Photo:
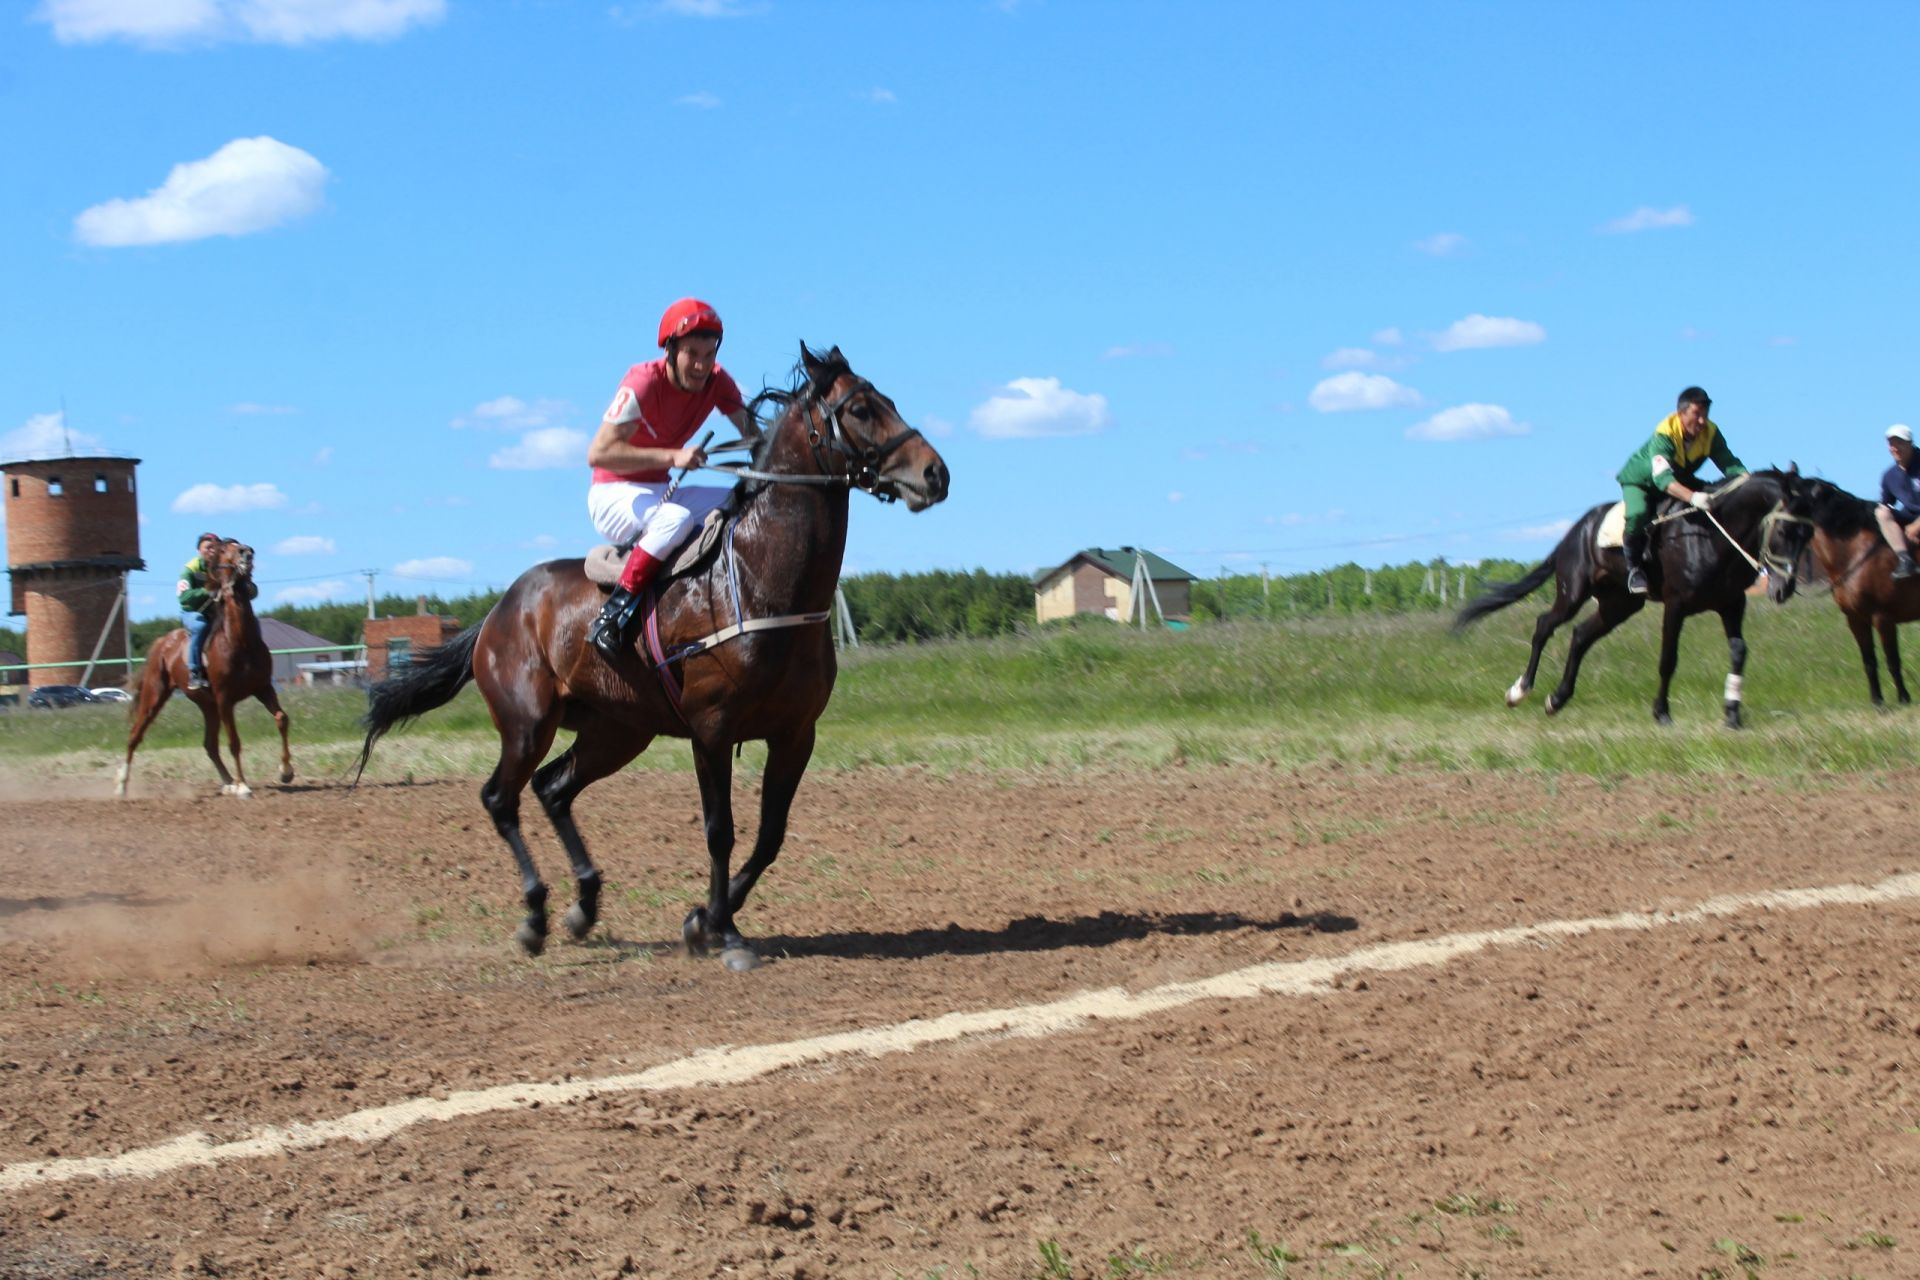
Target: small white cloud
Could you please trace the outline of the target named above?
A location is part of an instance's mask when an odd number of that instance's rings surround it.
[[[422,579],[464,579],[473,573],[473,565],[468,561],[450,555],[407,560],[393,566],[391,572],[397,577]]]
[[[1660,209],[1644,206],[1637,208],[1629,214],[1606,223],[1599,229],[1606,234],[1620,234],[1692,226],[1694,218],[1686,204],[1667,209]]]
[[[296,411],[292,407],[262,404],[253,402],[240,402],[229,406],[229,412],[237,415],[248,416],[271,415],[275,416],[292,414]]]
[[[504,395],[477,405],[466,413],[449,420],[454,429],[478,429],[508,431],[524,431],[557,425],[572,414],[571,402],[558,399],[539,399],[530,403],[512,395]]]
[[[1572,527],[1574,522],[1570,519],[1560,519],[1543,524],[1523,527],[1508,531],[1504,536],[1510,540],[1535,542],[1543,540],[1556,540],[1564,536]]]
[[[1168,492],[1167,501],[1172,504],[1176,504],[1182,502],[1186,496],[1184,492],[1176,490]]]
[[[294,556],[303,555],[334,554],[337,550],[334,538],[316,535],[294,535],[281,540],[271,548],[275,554]]]
[[[922,432],[929,437],[943,439],[953,436],[956,429],[952,422],[940,416],[929,414],[923,418]]]
[[[1171,343],[1154,341],[1146,341],[1112,346],[1104,350],[1102,359],[1117,359],[1152,358],[1171,356],[1175,349]]]
[[[1514,421],[1508,410],[1501,406],[1481,403],[1471,403],[1439,411],[1427,420],[1408,428],[1405,433],[1407,439],[1442,442],[1450,442],[1523,435],[1530,431],[1530,424]]]
[[[338,599],[350,592],[350,586],[347,581],[330,579],[324,581],[290,586],[277,591],[274,598],[277,603],[290,604],[318,604]]]
[[[95,455],[105,453],[105,447],[98,437],[63,426],[63,415],[56,413],[31,415],[21,427],[0,436],[0,458],[16,461]]]
[[[273,483],[238,484],[223,487],[208,482],[191,486],[174,499],[170,509],[176,513],[223,514],[282,508],[287,504],[288,498]]]
[[[723,101],[716,95],[708,91],[702,90],[675,98],[674,105],[703,110],[711,110],[719,108]]]
[[[316,451],[311,460],[314,466],[325,466],[331,463],[334,451],[333,446],[325,446]]]
[[[1709,332],[1690,325],[1683,326],[1680,332],[1680,336],[1683,340],[1692,341],[1702,340],[1711,336]]]
[[[1463,251],[1469,243],[1466,236],[1452,232],[1441,232],[1415,242],[1413,247],[1420,252],[1437,257],[1453,256]]]
[[[1374,332],[1371,339],[1377,346],[1400,346],[1405,340],[1399,327],[1386,327]]]
[[[1491,317],[1475,313],[1455,322],[1444,331],[1432,337],[1432,347],[1441,352],[1538,344],[1546,339],[1546,332],[1540,324],[1509,317]]]
[[[877,105],[889,105],[898,102],[894,92],[886,88],[877,86],[856,95],[861,100]]]
[[[1387,376],[1349,371],[1323,380],[1314,387],[1308,398],[1309,405],[1321,412],[1335,412],[1417,406],[1423,402],[1419,392],[1396,382]]]
[[[1345,347],[1336,350],[1324,357],[1321,362],[1323,368],[1330,369],[1368,368],[1379,364],[1378,354],[1367,348]]]
[[[758,11],[762,6],[742,0],[659,0],[658,10],[667,15],[701,18],[726,18],[747,16]]]
[[[162,185],[137,199],[114,199],[87,209],[74,219],[75,236],[81,243],[102,247],[119,247],[190,241],[215,236],[240,236],[260,232],[310,214],[320,206],[329,171],[309,153],[266,136],[231,141],[206,159],[177,164]]]
[[[1057,378],[1016,378],[971,412],[968,425],[983,436],[997,439],[1070,436],[1096,433],[1108,426],[1107,398],[1097,393],[1080,393],[1062,387]]]
[[[554,535],[542,533],[534,536],[523,544],[526,548],[544,550],[557,546],[559,541]]]
[[[445,14],[445,0],[44,0],[34,19],[48,23],[59,43],[92,43],[119,40],[154,48],[234,41],[296,45],[332,39],[385,40],[401,35],[410,27],[439,20]]]
[[[530,431],[524,434],[518,444],[495,452],[489,458],[489,466],[495,469],[516,470],[550,469],[584,466],[588,441],[585,432],[563,427],[553,427]]]
[[[1796,336],[1780,335],[1768,339],[1768,345],[1774,347],[1790,347],[1799,344]]]

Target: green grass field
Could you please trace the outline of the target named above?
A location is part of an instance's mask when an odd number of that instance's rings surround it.
[[[1523,668],[1532,621],[1546,600],[1538,595],[1455,638],[1440,614],[1341,618],[1270,624],[1232,624],[1147,634],[1096,624],[1019,638],[860,650],[845,657],[834,700],[821,725],[817,767],[918,765],[938,770],[1094,769],[1194,762],[1577,771],[1596,775],[1730,773],[1784,777],[1878,771],[1909,762],[1920,743],[1920,712],[1873,712],[1852,641],[1831,601],[1819,596],[1780,608],[1756,600],[1748,614],[1747,732],[1723,729],[1719,705],[1727,652],[1716,617],[1689,621],[1673,693],[1674,727],[1661,730],[1650,718],[1659,626],[1651,610],[1592,650],[1573,705],[1553,719],[1540,709],[1565,657],[1567,628],[1551,644],[1532,698],[1518,710],[1505,709],[1502,694]],[[87,706],[54,712],[15,710],[0,717],[0,767],[15,776],[110,776],[125,746],[123,709]],[[496,745],[484,705],[470,687],[453,703],[387,738],[376,751],[370,777],[484,774]],[[291,690],[296,764],[307,779],[345,776],[358,749],[359,691]],[[206,770],[197,714],[180,704],[164,712],[136,761],[136,776],[196,777]],[[251,703],[240,722],[252,778],[267,779],[278,752],[271,720]],[[663,739],[641,758],[640,767],[687,769],[686,747]]]

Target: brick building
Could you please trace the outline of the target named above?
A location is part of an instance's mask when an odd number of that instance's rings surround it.
[[[33,663],[73,663],[30,671],[32,685],[77,683],[97,645],[101,659],[123,659],[128,656],[123,594],[127,572],[145,567],[140,555],[135,472],[139,459],[97,456],[21,461],[0,464],[4,487],[11,615],[26,615],[28,660]],[[123,679],[127,668],[117,661],[106,670]]]
[[[1136,561],[1142,561],[1166,619],[1185,619],[1190,611],[1190,585],[1197,577],[1150,551],[1125,546],[1113,549],[1091,548],[1078,552],[1066,562],[1047,571],[1034,580],[1037,620],[1042,623],[1083,613],[1099,614],[1118,621],[1133,616],[1135,608],[1132,589]]]
[[[443,644],[462,630],[459,619],[427,612],[426,597],[418,598],[418,612],[411,616],[368,618],[364,630],[366,678],[377,683],[392,671],[403,669],[419,657]]]

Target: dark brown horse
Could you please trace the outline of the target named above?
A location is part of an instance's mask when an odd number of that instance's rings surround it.
[[[1596,613],[1575,626],[1562,679],[1545,704],[1548,714],[1555,714],[1571,700],[1582,659],[1590,646],[1653,600],[1663,605],[1659,682],[1652,709],[1656,722],[1670,725],[1669,687],[1677,666],[1679,638],[1686,618],[1698,612],[1715,611],[1722,620],[1731,659],[1722,706],[1728,728],[1741,728],[1742,685],[1747,649],[1742,630],[1748,592],[1763,565],[1768,569],[1768,595],[1779,604],[1795,589],[1795,567],[1811,536],[1810,503],[1796,468],[1785,472],[1765,470],[1715,486],[1710,516],[1683,507],[1656,528],[1650,560],[1651,595],[1627,593],[1625,560],[1621,550],[1597,548],[1597,530],[1613,503],[1596,505],[1575,523],[1552,554],[1518,583],[1497,584],[1459,611],[1456,631],[1521,599],[1553,577],[1557,589],[1553,602],[1537,619],[1527,667],[1506,693],[1507,706],[1517,706],[1532,689],[1545,646],[1554,631],[1577,614],[1589,599],[1597,601]]]
[[[837,664],[826,618],[839,579],[853,486],[920,511],[948,496],[949,472],[937,451],[901,418],[892,401],[852,371],[837,347],[822,357],[803,345],[793,390],[766,394],[783,412],[757,442],[726,547],[704,567],[661,587],[657,629],[667,654],[749,619],[796,621],[754,630],[667,664],[683,694],[677,705],[642,647],[610,665],[587,640],[605,597],[576,559],[543,563],[521,574],[484,620],[371,692],[362,769],[376,740],[392,726],[443,705],[472,679],[488,704],[502,742],[499,760],[480,798],[518,866],[527,914],[515,937],[530,955],[542,952],[548,933],[547,893],[520,829],[520,798],[530,780],[570,859],[579,894],[563,921],[576,940],[596,923],[601,879],[570,814],[582,789],[624,767],[658,735],[690,738],[702,802],[710,872],[707,902],[688,913],[682,933],[692,955],[718,948],[731,968],[750,968],[758,962],[733,921],[783,843],[791,803],[814,746],[816,721],[827,705]],[[730,750],[749,739],[767,742],[759,829],[750,860],[730,876],[734,838]],[[563,755],[541,764],[561,728],[577,735]]]
[[[131,725],[127,753],[116,782],[116,794],[124,798],[134,754],[151,724],[178,688],[199,708],[204,720],[204,748],[220,777],[223,794],[246,798],[253,794],[244,777],[240,741],[234,718],[236,707],[247,698],[257,698],[273,716],[279,731],[282,751],[279,781],[288,784],[294,776],[289,743],[289,717],[281,707],[272,682],[272,659],[250,601],[258,591],[252,580],[254,548],[229,538],[218,547],[208,571],[218,609],[203,650],[207,688],[188,690],[186,658],[189,638],[184,627],[165,634],[150,647],[130,719]],[[230,774],[220,754],[219,731],[224,724],[234,769]]]
[[[1892,576],[1895,558],[1875,520],[1875,504],[1822,480],[1809,481],[1815,530],[1811,551],[1858,646],[1874,706],[1884,707],[1873,633],[1877,630],[1899,704],[1911,703],[1900,663],[1897,624],[1920,619],[1920,578],[1896,582]]]

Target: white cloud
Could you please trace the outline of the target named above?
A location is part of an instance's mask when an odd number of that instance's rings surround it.
[[[176,164],[161,186],[138,199],[113,199],[83,211],[73,220],[76,239],[88,245],[112,247],[191,241],[217,235],[238,236],[260,232],[311,213],[320,206],[329,172],[318,160],[306,152],[266,136],[233,140],[206,159]]]
[[[928,437],[942,439],[952,437],[955,432],[955,425],[950,421],[937,415],[929,414],[923,418],[922,432]]]
[[[878,86],[857,95],[862,100],[877,105],[887,105],[897,103],[897,98],[893,91],[883,87]]]
[[[1606,223],[1600,229],[1602,233],[1611,234],[1633,233],[1650,230],[1693,226],[1694,218],[1686,204],[1667,209],[1657,209],[1646,206],[1639,207],[1629,214]]]
[[[209,483],[201,483],[187,489],[174,499],[170,509],[175,513],[222,514],[281,508],[286,505],[288,498],[273,483],[238,484],[224,487]]]
[[[62,457],[95,455],[105,452],[104,444],[97,436],[63,427],[63,415],[56,413],[31,415],[21,427],[0,436],[0,457],[9,460],[53,459]]]
[[[333,538],[316,535],[296,535],[283,539],[271,548],[274,554],[297,556],[301,555],[334,554],[337,547]]]
[[[1365,368],[1379,364],[1379,357],[1373,350],[1365,348],[1345,347],[1336,350],[1323,358],[1321,362],[1323,368],[1332,369]]]
[[[330,464],[334,451],[333,446],[324,446],[315,452],[311,460],[313,465],[324,466]]]
[[[279,590],[274,597],[276,603],[295,604],[316,604],[338,599],[349,591],[349,583],[344,580],[330,580],[287,587]]]
[[[1768,345],[1774,347],[1790,347],[1798,344],[1797,337],[1786,335],[1780,335],[1768,339]]]
[[[45,0],[33,17],[50,25],[57,42],[71,44],[122,40],[152,48],[239,40],[293,45],[333,39],[383,40],[397,37],[413,26],[437,21],[445,14],[445,0]]]
[[[473,573],[473,564],[457,557],[438,556],[404,561],[394,566],[391,572],[397,577],[423,579],[464,579]]]
[[[1565,535],[1573,526],[1573,520],[1563,518],[1543,524],[1523,527],[1508,531],[1504,536],[1510,540],[1525,541],[1557,540]]]
[[[516,445],[495,452],[489,458],[489,466],[496,469],[517,470],[551,469],[584,466],[588,441],[585,432],[563,427],[549,427],[527,432]]]
[[[1096,393],[1080,393],[1062,387],[1057,378],[1016,378],[970,413],[969,426],[987,438],[1023,438],[1069,436],[1095,433],[1107,427],[1109,420],[1106,397]]]
[[[1407,439],[1444,442],[1464,441],[1527,434],[1531,429],[1529,424],[1513,420],[1508,410],[1501,406],[1481,403],[1471,403],[1439,411],[1427,420],[1408,428],[1405,434]]]
[[[1309,404],[1319,412],[1332,412],[1379,409],[1420,405],[1423,399],[1416,390],[1403,386],[1387,376],[1349,371],[1323,380],[1314,387],[1308,398]]]
[[[572,407],[569,401],[543,398],[530,403],[511,395],[504,395],[477,405],[466,414],[451,419],[450,425],[457,429],[469,428],[508,431],[524,431],[556,425],[571,415]]]
[[[1463,251],[1469,243],[1466,236],[1452,232],[1441,232],[1415,242],[1413,247],[1420,252],[1437,257],[1453,256]]]
[[[1455,322],[1431,339],[1434,349],[1441,352],[1538,344],[1546,339],[1546,332],[1540,324],[1509,317],[1491,317],[1475,313]]]
[[[1172,356],[1175,350],[1172,344],[1165,342],[1147,341],[1111,346],[1103,352],[1103,359],[1123,359]]]
[[[1372,340],[1376,345],[1385,346],[1400,346],[1405,340],[1399,327],[1386,327],[1375,332],[1372,336]]]
[[[1167,498],[1168,502],[1174,504],[1182,502],[1186,495],[1183,491],[1174,490],[1168,493]]]
[[[270,415],[287,415],[297,412],[292,407],[262,404],[253,402],[239,402],[229,406],[229,412],[238,415],[247,416]]]
[[[706,110],[716,109],[722,105],[722,100],[711,92],[702,90],[675,98],[674,105]]]
[[[746,3],[741,0],[659,0],[658,11],[670,15],[701,18],[725,18],[745,16],[757,12],[761,5]]]
[[[521,545],[531,549],[549,549],[557,546],[559,541],[554,535],[543,533],[534,536]]]

